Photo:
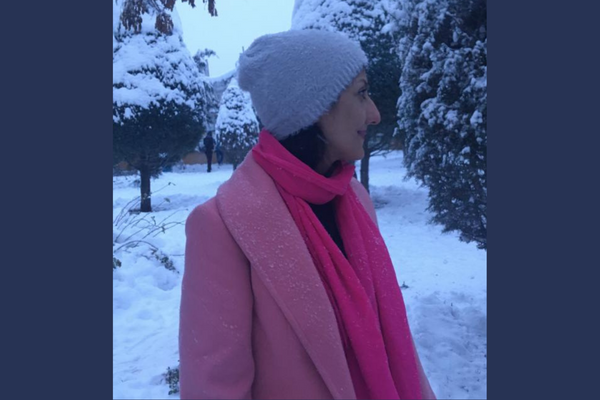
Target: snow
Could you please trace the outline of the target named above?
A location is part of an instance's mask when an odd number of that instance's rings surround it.
[[[193,64],[188,51],[184,48],[180,37],[176,35],[166,36],[159,36],[139,34],[122,38],[122,44],[114,54],[113,67],[113,85],[122,85],[122,87],[113,89],[113,101],[118,104],[135,104],[147,108],[149,104],[160,99],[172,100],[180,104],[188,101],[188,96],[178,87],[182,86],[195,86],[201,78]],[[144,72],[152,70],[170,70],[173,65],[178,66],[183,65],[187,67],[180,67],[176,74],[165,75],[161,81],[155,74]]]
[[[232,78],[222,97],[215,128],[217,132],[231,130],[236,130],[248,125],[255,126],[258,130],[258,122],[255,114],[252,108],[251,98],[249,93],[241,90],[236,79]]]
[[[482,124],[483,122],[483,120],[481,112],[479,110],[475,110],[472,115],[470,119],[470,124],[473,125]]]
[[[158,104],[159,100],[172,101],[178,104],[185,104],[194,109],[202,102],[200,98],[204,96],[202,85],[204,78],[199,72],[183,42],[180,19],[175,8],[170,14],[173,20],[173,34],[169,36],[158,34],[154,27],[156,16],[155,10],[142,14],[142,26],[141,33],[135,34],[124,29],[123,25],[119,23],[119,15],[122,4],[115,2],[113,6],[113,101],[117,106],[129,105],[147,108],[152,104]],[[131,108],[122,115],[112,116],[115,122],[134,117],[136,112]],[[196,93],[190,96],[189,92]]]
[[[207,76],[206,81],[212,84],[212,83],[219,82],[229,79],[236,74],[237,70],[233,69],[219,76],[213,77],[208,77]]]
[[[425,370],[438,399],[483,399],[487,397],[487,369],[486,252],[477,249],[474,243],[460,242],[456,233],[442,234],[440,226],[427,223],[432,215],[426,210],[428,191],[413,180],[403,181],[406,171],[403,166],[401,152],[395,152],[386,157],[376,156],[371,159],[370,170],[371,195],[375,205],[380,228],[392,258],[403,293],[411,328]],[[210,175],[202,168],[187,167],[184,171],[175,169],[152,181],[154,211],[135,227],[126,227],[123,221],[114,231],[114,238],[123,230],[119,242],[133,234],[132,239],[140,239],[161,221],[172,224],[164,233],[159,230],[145,238],[136,248],[122,248],[115,255],[123,264],[113,272],[113,399],[178,399],[180,394],[168,395],[169,388],[162,375],[168,369],[178,366],[178,325],[181,282],[184,264],[185,233],[183,224],[191,209],[215,195],[218,186],[232,176],[232,165],[214,165]],[[115,219],[124,207],[140,193],[134,182],[137,176],[113,177],[113,212]],[[151,244],[172,260],[176,272],[167,270],[151,252]]]
[[[388,19],[388,14],[400,7],[396,5],[392,6],[388,1],[380,1],[367,3],[356,0],[345,1],[335,0],[296,0],[293,8],[291,29],[295,30],[308,29],[319,29],[333,31],[340,31],[353,40],[366,41],[369,35],[369,28],[373,28],[373,21],[384,21],[381,31],[389,34],[393,24]]]

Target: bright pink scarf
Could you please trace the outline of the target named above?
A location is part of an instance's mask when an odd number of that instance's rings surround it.
[[[259,134],[259,141],[252,151],[254,159],[273,179],[305,241],[323,282],[335,312],[346,353],[348,364],[356,394],[358,399],[422,399],[417,359],[406,315],[404,302],[387,248],[378,229],[365,210],[349,184],[354,172],[354,166],[350,164],[341,165],[329,179],[321,175],[291,155],[268,131],[264,130]],[[313,212],[308,203],[323,204],[333,200],[336,212],[336,219],[347,257],[342,253]]]

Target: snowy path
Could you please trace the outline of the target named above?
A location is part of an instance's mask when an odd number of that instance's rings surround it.
[[[426,372],[439,399],[483,399],[487,397],[486,280],[486,253],[472,244],[460,242],[456,233],[442,234],[439,226],[428,224],[427,189],[421,188],[413,181],[402,181],[405,174],[401,152],[385,157],[374,157],[371,162],[371,194],[375,204],[380,228],[389,250],[401,285],[413,334]],[[179,398],[178,394],[168,395],[169,389],[162,376],[168,367],[176,367],[178,363],[177,343],[181,274],[167,270],[151,252],[149,245],[142,244],[134,249],[118,251],[117,256],[123,265],[114,272],[113,292],[113,398],[121,399]],[[219,185],[233,173],[230,165],[222,165],[209,174],[200,169],[195,172],[167,173],[152,182],[153,190],[161,189],[153,197],[153,204],[160,205],[153,215],[157,222],[168,217],[166,221],[183,222],[192,209],[214,195]],[[183,272],[183,259],[185,239],[183,225],[175,225],[164,233],[144,239],[170,258],[178,271]],[[116,217],[124,205],[140,193],[132,184],[134,177],[115,177],[113,187],[113,212]],[[126,229],[120,240],[137,231]]]

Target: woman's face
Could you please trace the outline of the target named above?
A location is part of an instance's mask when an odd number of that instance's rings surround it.
[[[338,160],[349,161],[355,161],[363,158],[364,154],[363,145],[368,125],[377,125],[380,121],[380,113],[368,93],[368,81],[364,69],[341,94],[339,99],[328,113],[324,114],[319,120],[318,124],[328,142],[324,157],[325,164],[329,165]]]

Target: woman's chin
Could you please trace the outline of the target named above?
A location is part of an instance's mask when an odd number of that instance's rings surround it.
[[[358,161],[363,159],[364,155],[364,151],[361,147],[361,151],[359,153],[358,151],[355,153],[345,158],[345,161],[350,163],[353,162]]]

